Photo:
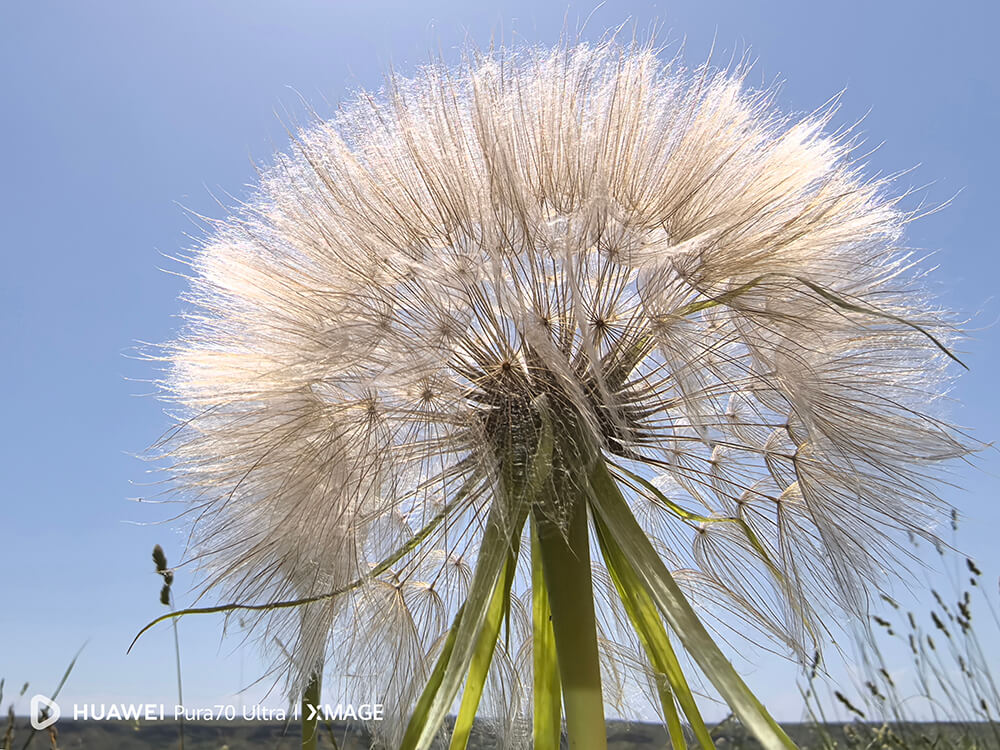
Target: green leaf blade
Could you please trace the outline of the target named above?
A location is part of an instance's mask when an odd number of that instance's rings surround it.
[[[634,517],[624,497],[603,461],[598,460],[591,474],[592,500],[595,510],[607,527],[608,532],[620,545],[623,552],[661,612],[681,640],[685,648],[741,721],[757,738],[767,750],[795,750],[795,745],[745,684],[703,625]]]
[[[671,644],[655,604],[637,575],[608,531],[603,521],[595,513],[595,525],[599,542],[607,567],[630,620],[653,667],[667,681],[657,678],[657,685],[672,746],[676,750],[683,750],[687,747],[674,699],[675,694],[702,750],[714,750],[715,746],[707,729]]]

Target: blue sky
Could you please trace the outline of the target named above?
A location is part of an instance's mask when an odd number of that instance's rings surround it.
[[[304,118],[303,100],[323,115],[355,88],[378,88],[388,64],[405,73],[439,50],[451,60],[466,38],[484,47],[492,36],[546,43],[589,14],[595,5],[559,2],[346,2],[211,2],[176,0],[169,3],[3,3],[0,7],[0,142],[4,146],[0,200],[4,234],[0,297],[0,389],[4,429],[0,438],[0,677],[50,691],[79,645],[89,642],[64,693],[66,701],[173,701],[172,642],[168,627],[152,632],[126,657],[125,650],[139,626],[161,613],[149,550],[159,542],[176,563],[184,541],[168,526],[147,524],[166,518],[164,508],[134,503],[145,491],[147,465],[135,458],[169,426],[147,382],[155,374],[149,364],[131,357],[139,341],[163,342],[176,330],[182,280],[160,270],[200,231],[184,211],[220,217],[227,195],[241,196],[254,176],[253,166],[287,144],[284,122]],[[952,204],[910,226],[910,245],[938,252],[936,280],[944,303],[971,315],[974,334],[961,355],[971,368],[956,390],[956,419],[985,441],[996,438],[1000,402],[994,374],[1000,363],[997,326],[997,183],[1000,167],[995,31],[1000,14],[994,4],[886,2],[608,2],[593,13],[585,38],[630,18],[642,30],[657,22],[664,42],[686,40],[686,61],[701,63],[715,39],[715,59],[723,63],[749,48],[756,59],[752,83],[784,81],[778,101],[787,110],[810,111],[846,87],[838,125],[866,117],[861,128],[871,145],[885,142],[869,159],[872,173],[918,168],[901,179],[899,187],[927,186],[914,201]],[[181,622],[187,703],[197,706],[229,701],[258,668],[254,654],[232,639],[220,644],[218,619],[206,617]],[[1000,570],[1000,516],[994,490],[1000,456],[988,450],[975,469],[959,468],[956,490],[945,493],[964,515],[958,542],[994,582]],[[740,665],[780,719],[799,717],[793,667],[762,657],[757,666]],[[1000,640],[987,644],[1000,664]]]

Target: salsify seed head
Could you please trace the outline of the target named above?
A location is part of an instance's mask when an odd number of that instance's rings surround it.
[[[776,113],[770,93],[747,90],[740,70],[684,69],[649,45],[609,43],[473,53],[459,66],[432,65],[301,130],[236,215],[217,223],[193,256],[185,328],[166,350],[165,392],[174,405],[179,429],[162,445],[177,494],[190,504],[191,556],[202,566],[206,590],[226,601],[260,604],[322,595],[364,577],[440,513],[445,520],[351,593],[299,607],[264,612],[254,624],[295,693],[324,659],[329,673],[387,704],[386,716],[407,717],[468,585],[482,524],[498,496],[526,485],[546,423],[555,433],[550,482],[568,481],[597,454],[608,461],[643,527],[706,611],[727,612],[807,656],[822,633],[817,609],[865,610],[867,591],[894,569],[906,532],[929,535],[945,507],[933,493],[942,462],[967,454],[970,445],[940,414],[953,327],[926,296],[919,267],[900,244],[905,222],[885,180],[864,178],[848,134],[825,134],[832,109],[797,119]],[[527,578],[518,574],[511,635],[498,649],[486,695],[507,727],[522,726],[528,689],[516,679],[530,661]],[[601,614],[607,685],[639,668],[610,611]],[[539,511],[559,524],[574,510],[544,492],[535,495]],[[389,721],[377,729],[398,741],[398,728]]]

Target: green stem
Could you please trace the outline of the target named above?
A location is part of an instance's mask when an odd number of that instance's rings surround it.
[[[532,518],[531,524],[532,582],[533,666],[533,746],[535,750],[559,750],[561,730],[561,707],[562,699],[554,634],[547,590],[545,584],[536,522]]]
[[[175,658],[178,698],[178,705],[183,706],[182,677],[177,620],[172,620],[175,649]],[[184,729],[184,716],[182,711],[178,724],[179,734],[179,750],[185,750]],[[171,598],[171,607],[173,610],[172,600]]]
[[[302,750],[316,750],[318,740],[317,721],[320,708],[321,675],[319,667],[317,668],[304,692],[302,700]]]
[[[606,750],[607,745],[589,550],[588,515],[585,502],[577,502],[567,528],[563,529],[537,513],[538,540],[551,613],[569,741],[569,750]]]

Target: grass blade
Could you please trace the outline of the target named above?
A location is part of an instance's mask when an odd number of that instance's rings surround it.
[[[433,670],[417,703],[401,744],[401,749],[415,744],[417,734],[422,730],[432,703],[441,685],[454,648],[456,637],[463,613],[464,608],[458,611],[449,632],[444,645]]]
[[[50,700],[55,701],[68,679],[79,657],[89,641],[84,642],[73,657],[66,669],[61,679],[55,689],[49,697]],[[22,750],[26,750],[31,744],[38,730],[32,727],[26,741],[22,747]]]
[[[609,536],[614,538],[672,629],[677,633],[685,647],[740,720],[756,737],[767,750],[785,750],[796,747],[743,681],[705,628],[636,520],[615,481],[602,460],[597,460],[591,475],[595,515],[599,514],[606,525]]]
[[[171,611],[154,619],[145,625],[136,635],[127,650],[128,654],[142,635],[159,623],[168,620],[174,620],[185,615],[222,613],[234,611],[268,611],[298,607],[308,604],[332,599],[354,590],[380,576],[425,541],[449,514],[465,500],[472,482],[470,481],[458,494],[454,499],[449,502],[421,529],[392,553],[374,566],[367,573],[344,586],[332,591],[312,596],[263,604],[248,604],[232,603],[207,607],[195,607]]]
[[[467,674],[489,611],[494,591],[509,551],[510,545],[503,531],[510,522],[499,520],[500,510],[494,504],[484,535],[471,585],[461,615],[452,627],[452,646],[442,674],[436,685],[428,684],[409,723],[400,750],[425,750],[431,745]],[[425,697],[430,700],[422,710]],[[526,513],[521,518],[522,528]]]
[[[601,518],[595,512],[595,524],[598,540],[609,572],[624,605],[627,614],[653,667],[658,672],[657,685],[672,746],[676,750],[683,750],[687,747],[674,699],[674,693],[688,720],[702,750],[714,750],[715,746],[672,647],[656,606],[642,582],[610,534]]]
[[[479,634],[478,641],[472,659],[450,745],[450,750],[464,750],[468,743],[504,618],[509,608],[509,596],[516,566],[517,552],[515,548],[508,556],[507,561],[499,577],[490,602],[484,625]]]

